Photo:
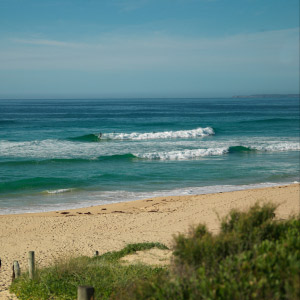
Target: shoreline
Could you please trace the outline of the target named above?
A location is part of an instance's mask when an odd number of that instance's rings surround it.
[[[217,233],[220,225],[220,219],[227,215],[231,209],[246,210],[257,202],[262,203],[271,202],[278,206],[276,213],[276,219],[286,219],[291,215],[299,214],[300,208],[299,192],[300,183],[286,185],[212,194],[157,197],[140,200],[67,210],[37,213],[0,215],[0,257],[2,261],[2,267],[0,271],[0,299],[10,299],[1,297],[6,293],[11,280],[11,267],[14,260],[18,260],[22,271],[26,270],[28,251],[35,251],[38,266],[47,266],[57,259],[72,255],[83,255],[92,256],[96,249],[100,254],[110,251],[119,250],[129,243],[146,242],[159,242],[172,246],[173,236],[179,233],[186,233],[191,225],[204,223],[211,232]]]
[[[290,181],[286,182],[267,182],[250,184],[232,185],[217,185],[198,187],[189,187],[177,189],[169,190],[163,190],[148,192],[136,192],[137,196],[128,197],[124,200],[90,200],[90,199],[76,203],[69,204],[65,203],[59,206],[48,206],[48,208],[42,209],[34,209],[26,211],[23,209],[13,209],[9,210],[8,208],[2,209],[4,211],[8,211],[7,213],[3,213],[0,209],[0,216],[11,215],[20,215],[47,213],[55,211],[70,210],[77,210],[83,208],[113,204],[129,202],[140,201],[144,199],[160,197],[189,196],[203,195],[209,194],[229,192],[242,191],[246,190],[273,187],[285,185],[290,185],[299,183],[299,181]],[[77,196],[83,198],[91,192],[86,192],[86,194],[80,194]],[[120,195],[116,194],[117,199],[124,198],[124,195]],[[51,192],[47,197],[52,197]],[[62,196],[65,193],[57,193]],[[115,191],[118,192],[127,192],[125,191]],[[41,198],[45,196],[40,195]],[[67,194],[69,193],[65,192]]]

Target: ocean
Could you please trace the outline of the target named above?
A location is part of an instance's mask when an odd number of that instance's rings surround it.
[[[156,196],[201,194],[271,186],[299,181],[299,155],[300,151],[299,134],[299,99],[287,98],[221,98],[219,99],[148,99],[50,100],[0,100],[0,214],[35,212],[81,207],[147,198]]]

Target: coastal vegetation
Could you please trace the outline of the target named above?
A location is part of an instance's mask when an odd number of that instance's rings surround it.
[[[120,262],[120,258],[136,252],[150,249],[155,247],[159,249],[168,249],[165,245],[158,243],[140,243],[136,244],[130,244],[121,250],[106,253],[100,256],[94,257],[88,257],[84,256],[80,257],[62,259],[52,266],[45,268],[37,269],[34,280],[30,280],[27,273],[14,281],[10,288],[11,292],[15,293],[18,298],[25,300],[29,299],[34,300],[59,299],[76,299],[77,287],[81,285],[87,285],[95,287],[96,299],[109,299],[114,291],[125,288],[129,282],[133,282],[138,278],[150,278],[164,270],[159,267],[154,267],[140,264],[132,265],[127,265]]]
[[[173,259],[170,267],[153,267],[141,264],[125,265],[118,260],[127,254],[152,247],[167,248],[163,245],[150,243],[129,245],[119,252],[111,252],[95,258],[82,257],[74,258],[51,267],[39,270],[36,279],[30,281],[26,274],[14,281],[10,289],[21,299],[75,299],[77,285],[91,285],[95,287],[96,299],[226,299],[300,299],[300,216],[292,217],[285,220],[276,220],[275,215],[276,206],[269,204],[262,206],[256,205],[247,212],[232,211],[221,223],[220,232],[216,235],[211,234],[203,224],[189,229],[188,234],[180,234],[174,237],[173,254]]]

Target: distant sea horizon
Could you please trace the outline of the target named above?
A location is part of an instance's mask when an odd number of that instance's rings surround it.
[[[267,93],[265,94],[251,94],[247,95],[247,94],[223,96],[181,96],[177,97],[167,96],[129,96],[125,97],[117,96],[86,96],[82,95],[77,97],[73,96],[58,96],[54,97],[48,96],[23,96],[25,97],[17,96],[0,96],[0,101],[3,100],[85,100],[83,101],[92,100],[126,100],[128,99],[133,100],[142,99],[140,100],[163,99],[220,99],[243,98],[271,98],[269,99],[278,98],[300,98],[300,94],[294,93],[287,93],[279,94]]]

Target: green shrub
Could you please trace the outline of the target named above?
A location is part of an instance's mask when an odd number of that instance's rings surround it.
[[[189,299],[289,299],[300,299],[300,217],[290,219],[284,222],[274,221],[274,215],[275,207],[271,205],[265,205],[261,207],[257,205],[245,213],[233,211],[222,221],[220,234],[214,236],[202,225],[192,228],[187,236],[181,234],[175,237],[174,252],[174,263],[170,272],[162,273],[146,280],[141,280],[132,284],[129,290],[119,292],[114,299],[174,299],[178,300]]]

